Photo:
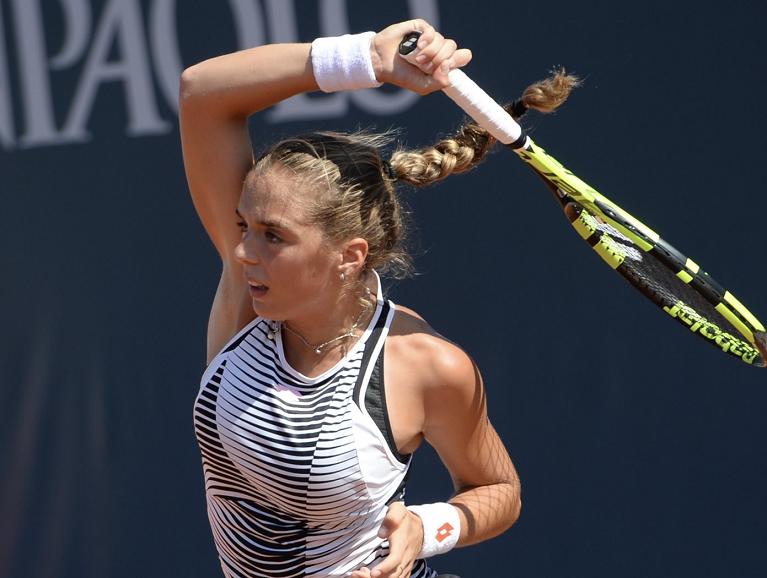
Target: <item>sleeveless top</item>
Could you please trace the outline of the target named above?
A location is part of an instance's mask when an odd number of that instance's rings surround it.
[[[208,516],[223,572],[227,578],[274,577],[347,577],[355,569],[374,566],[388,555],[388,542],[376,536],[390,503],[403,498],[410,457],[398,453],[389,424],[383,382],[383,347],[394,313],[394,303],[382,300],[379,280],[376,310],[365,332],[344,358],[320,376],[310,378],[296,371],[286,362],[280,333],[266,320],[258,318],[245,327],[213,360],[204,373],[194,407],[195,432],[202,456]],[[422,560],[416,560],[411,578],[434,578],[437,574]]]

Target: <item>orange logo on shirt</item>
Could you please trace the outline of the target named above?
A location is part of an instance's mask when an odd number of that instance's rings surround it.
[[[446,522],[440,527],[439,527],[435,536],[436,540],[441,543],[445,539],[451,535],[453,530],[454,529],[452,525]]]

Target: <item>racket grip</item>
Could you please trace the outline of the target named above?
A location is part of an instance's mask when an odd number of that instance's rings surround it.
[[[527,139],[518,123],[490,96],[461,70],[456,69],[449,71],[448,78],[450,85],[442,90],[449,97],[482,127],[502,143],[519,148],[525,146]],[[412,32],[404,36],[399,47],[399,55],[412,64],[417,65],[414,58],[418,55],[417,41],[420,36],[420,32]]]

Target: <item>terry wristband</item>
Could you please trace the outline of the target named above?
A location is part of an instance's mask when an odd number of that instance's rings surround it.
[[[422,505],[407,506],[407,509],[421,518],[424,532],[423,547],[417,558],[421,559],[448,552],[457,544],[460,534],[460,521],[457,508],[447,503],[435,503]]]
[[[331,37],[317,38],[312,42],[311,53],[312,66],[315,79],[320,89],[325,92],[377,87],[383,85],[376,78],[371,59],[370,47],[372,40],[376,33],[371,31],[359,34]]]

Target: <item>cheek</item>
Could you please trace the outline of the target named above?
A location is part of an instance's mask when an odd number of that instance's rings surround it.
[[[293,293],[315,292],[329,285],[333,278],[334,260],[326,251],[318,250],[314,248],[297,245],[281,250],[274,255],[269,265],[271,277],[286,289]]]

